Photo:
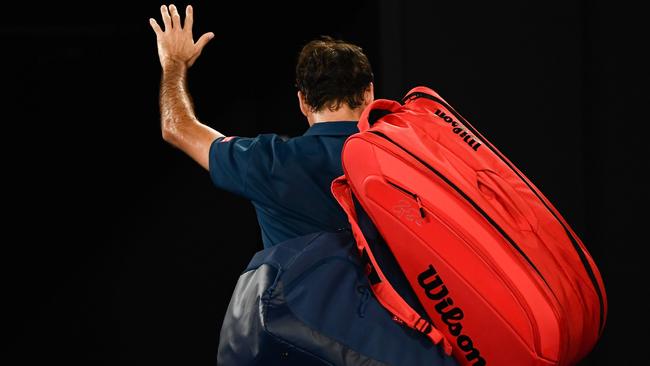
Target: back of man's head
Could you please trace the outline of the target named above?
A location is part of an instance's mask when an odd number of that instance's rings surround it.
[[[332,111],[338,110],[343,103],[353,110],[359,107],[364,103],[364,92],[369,88],[373,78],[372,69],[367,57],[361,48],[355,45],[328,37],[324,36],[306,44],[300,52],[296,67],[296,86],[303,95],[306,103],[313,111],[319,111],[326,107]]]

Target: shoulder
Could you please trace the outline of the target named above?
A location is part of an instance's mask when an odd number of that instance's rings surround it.
[[[230,136],[217,138],[213,141],[213,145],[217,145],[221,148],[232,148],[240,150],[251,151],[266,147],[273,147],[282,145],[288,140],[284,137],[276,134],[263,134],[253,137]]]
[[[322,155],[326,149],[326,145],[321,141],[320,136],[298,136],[290,138],[286,136],[273,133],[266,133],[251,137],[228,136],[216,139],[213,144],[213,148],[216,153],[228,154],[234,154],[248,157],[250,162],[254,164],[257,162],[262,163],[265,161],[272,160],[276,162],[290,162],[296,160],[302,161],[305,156],[315,156]]]

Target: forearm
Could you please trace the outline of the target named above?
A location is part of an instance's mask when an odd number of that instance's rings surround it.
[[[160,90],[160,101],[161,127],[163,138],[174,145],[173,140],[183,134],[182,130],[193,124],[198,123],[187,87],[187,68],[184,63],[171,61],[166,63],[162,74]]]
[[[162,135],[164,140],[187,153],[208,170],[208,158],[209,146],[214,139],[224,135],[201,123],[196,117],[190,95],[187,86],[187,66],[182,62],[167,62],[163,68],[160,92],[160,106]]]

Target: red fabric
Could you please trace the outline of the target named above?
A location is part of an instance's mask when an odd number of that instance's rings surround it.
[[[407,325],[417,329],[419,316],[397,294],[383,276],[357,224],[350,194],[357,198],[386,241],[434,325],[452,346],[455,358],[463,365],[573,365],[590,351],[601,334],[606,318],[607,304],[604,286],[598,270],[584,245],[549,201],[511,162],[431,89],[419,86],[408,93],[419,97],[406,99],[404,106],[393,101],[379,100],[365,109],[359,122],[360,132],[347,139],[342,155],[345,176],[334,181],[331,190],[348,215],[360,250],[366,251],[382,280],[372,288],[380,302]],[[428,334],[436,342],[436,331]]]

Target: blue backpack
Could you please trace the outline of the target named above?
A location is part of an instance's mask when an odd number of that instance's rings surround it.
[[[356,244],[350,230],[334,233],[316,233],[293,239],[261,251],[255,255],[237,283],[221,329],[217,361],[218,365],[351,365],[377,366],[392,365],[456,366],[456,362],[422,334],[397,323],[377,301],[371,291],[362,260],[357,253]]]

